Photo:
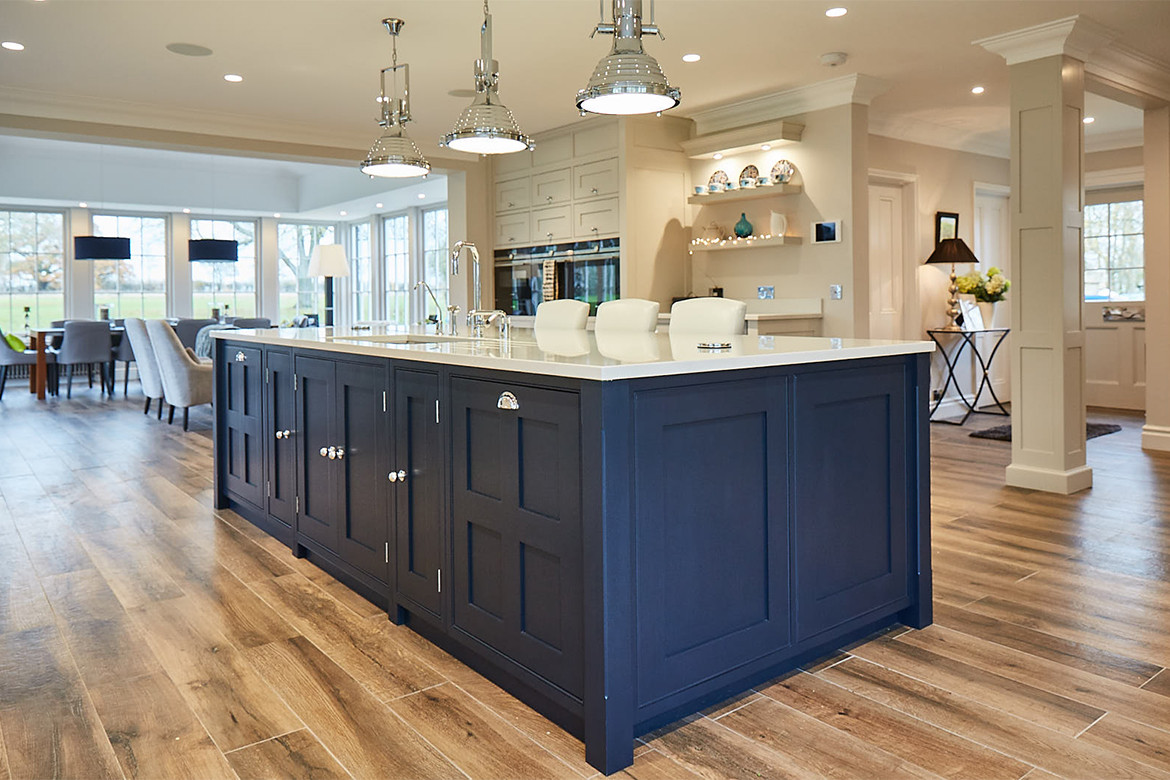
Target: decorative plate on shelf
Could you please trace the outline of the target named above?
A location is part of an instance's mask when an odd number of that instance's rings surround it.
[[[730,180],[728,174],[722,170],[718,170],[712,174],[708,182],[709,185],[715,184],[720,185],[726,185]]]
[[[755,165],[749,164],[740,172],[739,177],[740,181],[749,180],[754,182],[758,178],[759,174],[758,168]]]
[[[773,182],[779,184],[783,184],[790,181],[795,172],[794,166],[787,159],[781,159],[771,168],[771,177]]]

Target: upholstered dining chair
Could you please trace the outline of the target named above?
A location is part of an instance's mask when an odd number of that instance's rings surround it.
[[[604,302],[598,308],[595,321],[595,331],[654,332],[657,327],[660,306],[658,302],[634,298],[627,298]]]
[[[157,418],[161,420],[164,403],[164,392],[159,368],[144,320],[137,318],[127,318],[124,323],[125,330],[124,337],[129,343],[135,357],[141,386],[146,399],[144,414],[148,414],[153,400],[158,400]]]
[[[108,390],[112,396],[112,337],[109,321],[94,321],[72,320],[64,323],[64,334],[60,349],[56,350],[55,358],[58,369],[58,380],[61,366],[66,369],[67,389],[67,398],[71,398],[73,377],[75,366],[84,365],[90,373],[90,387],[92,387],[92,365],[100,366],[100,379],[103,392]]]
[[[166,402],[171,407],[168,419],[169,424],[173,422],[175,408],[183,408],[183,429],[188,431],[188,413],[191,406],[211,403],[213,392],[213,368],[211,364],[201,363],[185,348],[170,325],[162,320],[148,320],[146,326],[159,368]]]
[[[589,304],[584,302],[570,299],[543,301],[537,308],[534,326],[537,329],[548,328],[585,330],[589,312]]]
[[[33,366],[37,363],[36,352],[32,350],[17,351],[10,346],[0,333],[0,399],[2,399],[5,386],[7,379],[9,368],[13,366]],[[47,353],[46,358],[50,366],[56,357],[51,353]],[[49,383],[48,387],[52,387],[52,383]]]
[[[112,358],[114,367],[119,361],[124,363],[124,397],[128,396],[128,387],[131,363],[136,361],[134,351],[127,333],[124,331],[121,335],[117,345],[112,348]],[[125,319],[116,319],[114,325],[125,327]],[[114,376],[111,374],[111,386],[114,386]]]
[[[207,325],[218,324],[218,321],[214,319],[180,319],[173,329],[173,331],[183,346],[189,348],[194,348],[196,344],[196,338],[200,329]]]
[[[731,299],[711,297],[680,300],[672,305],[669,329],[671,334],[686,333],[717,336],[743,335],[745,326],[746,303]]]

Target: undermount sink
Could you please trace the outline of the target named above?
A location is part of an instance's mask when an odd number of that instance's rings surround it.
[[[403,334],[398,334],[329,336],[327,340],[338,341],[360,341],[393,344],[431,344],[457,342],[469,342],[478,340],[473,338],[435,334]]]

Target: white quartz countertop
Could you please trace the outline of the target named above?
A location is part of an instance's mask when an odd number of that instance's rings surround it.
[[[506,371],[603,381],[826,362],[931,352],[935,348],[932,342],[869,340],[787,336],[732,336],[706,337],[694,334],[628,333],[556,330],[540,331],[513,327],[509,339],[499,339],[491,330],[486,338],[438,336],[418,329],[374,327],[369,330],[322,328],[214,331],[213,338],[349,354]],[[701,349],[699,342],[726,342],[732,346],[724,351]]]

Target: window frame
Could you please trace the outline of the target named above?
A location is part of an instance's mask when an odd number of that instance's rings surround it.
[[[164,317],[169,316],[173,308],[172,296],[174,267],[173,254],[173,235],[172,214],[167,213],[114,210],[105,210],[99,211],[91,209],[87,211],[90,235],[95,235],[95,218],[103,217],[149,219],[162,219],[164,223],[163,285],[164,307]],[[93,287],[92,316],[97,317],[99,309],[96,264],[90,281]],[[123,319],[122,315],[114,313],[119,309],[111,309],[110,318]],[[134,241],[131,245],[132,261],[134,253]],[[115,295],[120,298],[122,294],[120,290]],[[139,295],[145,294],[140,290]]]
[[[73,260],[72,239],[71,210],[66,208],[42,208],[26,205],[12,205],[0,203],[0,213],[56,214],[62,217],[61,265],[61,291],[46,293],[35,291],[31,294],[39,298],[45,296],[60,295],[62,302],[62,318],[68,318],[70,310],[70,293],[73,284],[72,273]],[[6,327],[0,320],[0,327],[6,332],[24,332],[23,312],[14,315],[11,328]],[[7,298],[11,307],[11,297],[18,294],[25,295],[30,293],[15,293],[10,290],[5,292],[0,292],[0,299]],[[45,321],[42,326],[38,316],[30,316],[30,325],[47,327],[51,319]],[[11,243],[6,254],[11,255]]]
[[[252,293],[253,301],[252,314],[240,314],[236,304],[239,293],[234,286],[238,281],[234,276],[231,305],[234,309],[228,312],[226,316],[258,316],[261,299],[262,272],[261,225],[261,217],[241,218],[226,217],[221,215],[184,214],[188,219],[188,240],[196,240],[193,235],[196,222],[204,221],[234,223],[250,223],[254,226],[253,239],[253,288]],[[200,294],[196,289],[196,280],[193,266],[200,261],[192,262],[188,256],[187,260],[190,276],[190,300],[192,316],[196,319],[204,319],[210,317],[210,312],[199,312],[196,307],[195,296]],[[221,289],[212,293],[214,299],[220,295]],[[231,264],[237,268],[238,264]],[[212,265],[223,265],[214,263]]]
[[[1082,229],[1082,303],[1103,305],[1144,303],[1146,299],[1145,290],[1145,268],[1144,235],[1145,218],[1144,197],[1129,197],[1122,200],[1106,200],[1100,203],[1086,204],[1084,210],[1104,208],[1107,233],[1090,235],[1087,229]],[[1115,268],[1112,263],[1115,239],[1141,237],[1143,246],[1140,265],[1129,265]],[[1138,232],[1113,233],[1113,206],[1141,204],[1141,228]],[[1114,298],[1113,293],[1112,274],[1124,271],[1140,271],[1142,296],[1138,298]],[[1101,240],[1105,242],[1104,267],[1089,269],[1084,259],[1089,240]],[[1087,298],[1088,274],[1105,272],[1106,283],[1110,293],[1107,298]]]

